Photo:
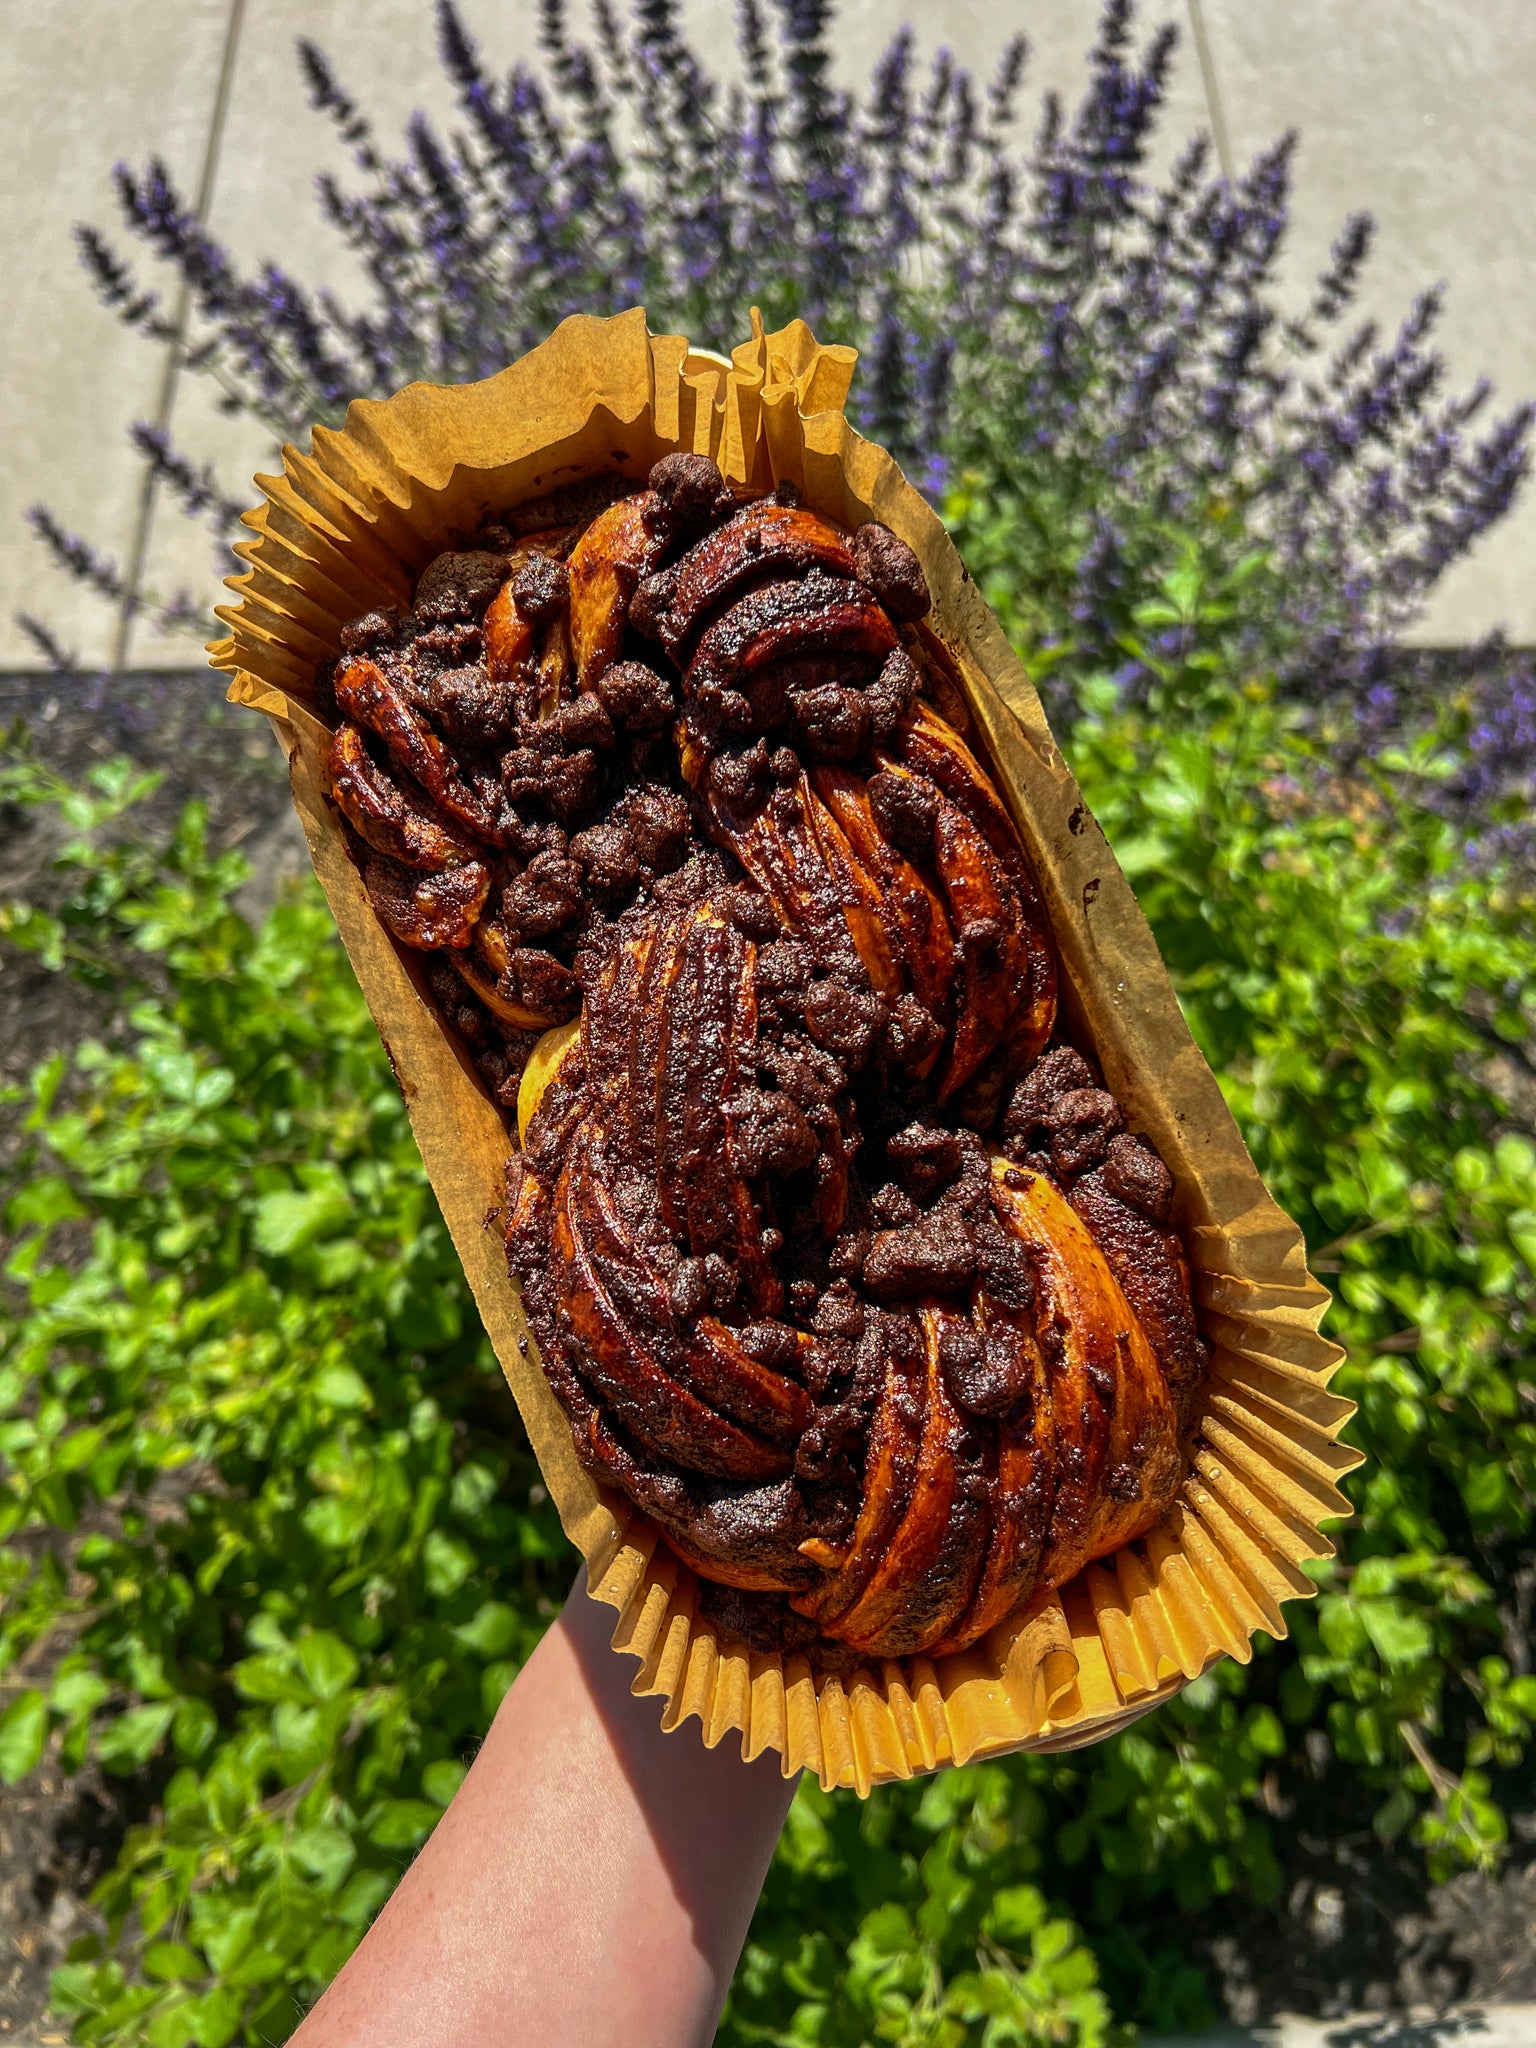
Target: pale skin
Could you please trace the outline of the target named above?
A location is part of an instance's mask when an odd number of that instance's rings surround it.
[[[635,1663],[608,1647],[615,1616],[578,1587],[504,1699],[477,1758],[444,1816],[352,1958],[292,2038],[296,2048],[489,2048],[538,2042],[542,2048],[708,2048],[793,1791],[772,1755],[745,1766],[733,1738],[709,1753],[695,1724],[663,1736],[659,1702],[629,1695]]]

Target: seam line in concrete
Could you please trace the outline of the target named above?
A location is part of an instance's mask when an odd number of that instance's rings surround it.
[[[229,0],[219,71],[206,137],[194,213],[199,226],[207,223],[214,192],[247,0]],[[141,480],[111,664],[113,678],[120,676],[127,666],[134,626],[138,613],[157,496],[157,476],[153,464],[146,459]],[[167,434],[173,418],[191,308],[191,289],[184,277],[179,280],[172,308],[172,336],[168,342],[152,424],[157,434]]]
[[[1187,7],[1196,48],[1218,162],[1223,176],[1231,183],[1234,175],[1231,142],[1201,0],[1187,0]]]

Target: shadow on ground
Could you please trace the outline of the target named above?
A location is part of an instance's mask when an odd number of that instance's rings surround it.
[[[1359,2015],[1342,2022],[1321,2022],[1292,2016],[1252,2028],[1221,2026],[1199,2035],[1149,2038],[1143,2048],[1455,2048],[1529,2048],[1536,2039],[1536,2004],[1472,2005],[1445,2012]]]

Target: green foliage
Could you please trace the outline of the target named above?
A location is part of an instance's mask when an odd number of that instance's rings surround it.
[[[1338,1291],[1330,1328],[1349,1354],[1336,1386],[1362,1406],[1351,1433],[1372,1459],[1349,1489],[1360,1510],[1340,1560],[1315,1571],[1323,1597],[1294,1615],[1300,1658],[1288,1664],[1273,1700],[1294,1729],[1320,1724],[1355,1781],[1380,1793],[1375,1825],[1386,1837],[1412,1827],[1438,1877],[1497,1849],[1505,1831],[1488,1772],[1519,1760],[1530,1735],[1536,1680],[1511,1674],[1524,1643],[1506,1643],[1502,1618],[1536,1501],[1536,1393],[1530,1369],[1536,1278],[1536,1145],[1507,1126],[1491,1062],[1530,1044],[1536,1013],[1536,948],[1527,904],[1467,870],[1452,826],[1410,795],[1414,778],[1428,781],[1462,714],[1453,704],[1411,758],[1361,763],[1347,780],[1329,765],[1328,734],[1307,735],[1263,674],[1242,674],[1232,637],[1250,561],[1223,570],[1221,549],[1184,537],[1173,568],[1129,614],[1121,644],[1156,677],[1145,710],[1123,709],[1111,678],[1075,674],[1074,695],[1089,708],[1067,745],[1085,792],[1152,922],[1186,1011],[1271,1189],[1305,1230],[1315,1267]]]
[[[1112,2021],[1094,1959],[1070,1921],[1053,1913],[1038,1885],[1040,1803],[1009,1769],[993,1765],[948,1774],[915,1787],[877,1789],[864,1804],[805,1785],[797,1796],[719,2037],[724,2045],[789,2042],[848,2048],[875,2041],[910,2048],[1019,2048],[1060,2041],[1081,2048],[1112,2048],[1126,2036]]]
[[[121,1031],[42,1065],[18,1109],[24,1144],[7,1213],[9,1290],[0,1335],[0,1555],[1,1776],[12,1783],[37,1762],[51,1726],[69,1768],[92,1754],[108,1774],[144,1774],[159,1803],[99,1890],[112,1940],[80,1944],[55,1986],[82,2042],[176,2044],[281,2038],[342,1962],[447,1800],[488,1718],[569,1580],[570,1561],[470,1303],[374,1032],[316,891],[287,898],[255,936],[229,906],[245,864],[210,857],[195,807],[167,851],[92,843],[134,792],[115,768],[68,806],[82,837],[61,856],[80,884],[61,912],[9,914],[12,941],[129,991]],[[5,793],[48,802],[60,793],[24,763]],[[48,1684],[24,1683],[35,1652],[64,1643]],[[151,969],[163,987],[155,1001],[133,992]],[[114,1945],[133,1915],[130,1949]]]
[[[1160,1912],[1197,1913],[1225,1894],[1273,1900],[1281,1880],[1260,1801],[1262,1781],[1286,1748],[1286,1732],[1272,1707],[1246,1697],[1248,1673],[1226,1665],[1197,1682],[1149,1722],[1089,1751],[1058,1757],[1018,1757],[875,1792],[866,1803],[802,1786],[760,1905],[720,2036],[723,2044],[815,2042],[846,2048],[869,2040],[973,2048],[996,2040],[1111,2045],[1122,2038],[1109,2015],[1164,2029],[1199,2026],[1215,2018],[1201,1973],[1184,1951],[1154,1930]],[[910,1925],[914,1933],[899,1966],[887,1953],[895,1928]],[[974,2005],[978,1972],[997,2004]]]
[[[139,1779],[155,1806],[100,1886],[109,1939],[80,1945],[56,1986],[81,2042],[172,2044],[280,2039],[357,1939],[448,1797],[494,1705],[542,1628],[571,1569],[428,1190],[376,1037],[313,889],[292,893],[253,934],[231,908],[244,864],[211,855],[196,807],[164,850],[124,836],[136,783],[120,766],[71,793],[22,758],[0,793],[62,814],[64,904],[3,913],[11,943],[121,999],[113,1029],[42,1065],[19,1100],[0,1358],[0,1781],[23,1778],[46,1750]],[[1296,1641],[1209,1674],[1151,1720],[1086,1753],[978,1766],[858,1801],[801,1790],[722,2026],[724,2043],[1111,2044],[1126,2021],[1173,2028],[1210,2016],[1201,1975],[1161,1926],[1226,1898],[1273,1901],[1282,1886],[1273,1819],[1316,1780],[1353,1820],[1417,1843],[1437,1876],[1499,1852],[1502,1784],[1529,1752],[1536,1688],[1506,1617],[1536,1493],[1536,1376],[1529,1363],[1536,1252],[1536,1148],[1509,1123],[1491,1063],[1530,1042],[1536,977],[1529,907],[1467,871],[1448,825],[1412,796],[1462,715],[1454,703],[1411,759],[1341,771],[1237,641],[1264,564],[1228,545],[1172,533],[1116,630],[1155,685],[1132,709],[1054,619],[1047,656],[1085,711],[1066,741],[1088,797],[1149,913],[1193,1025],[1266,1176],[1340,1296],[1333,1317],[1370,1462],[1350,1487],[1359,1510],[1311,1608],[1289,1609]],[[951,512],[1028,657],[1040,621],[1010,594],[994,509],[974,484]]]
[[[1256,643],[1269,670],[1289,671],[1308,636],[1287,597],[1283,571],[1254,538],[1256,481],[1231,472],[1189,489],[1193,503],[1177,521],[1160,507],[1168,485],[1167,449],[1153,445],[1135,461],[1115,461],[1101,439],[1112,430],[1107,400],[1090,382],[1076,393],[1080,429],[1064,446],[1047,436],[1021,435],[1018,422],[1028,417],[1032,357],[999,350],[969,370],[967,402],[955,415],[949,441],[955,483],[943,507],[968,567],[1027,663],[1053,721],[1068,721],[1109,682],[1095,669],[1109,651],[1119,660],[1114,699],[1129,691],[1141,702],[1150,679],[1161,680],[1163,709],[1184,724]],[[1106,528],[1115,534],[1115,560],[1101,575],[1094,572]]]

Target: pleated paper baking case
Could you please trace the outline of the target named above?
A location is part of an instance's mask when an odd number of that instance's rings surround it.
[[[587,1559],[589,1591],[618,1610],[614,1647],[639,1659],[634,1691],[664,1697],[666,1728],[698,1716],[708,1745],[736,1733],[746,1757],[776,1750],[784,1768],[857,1788],[1008,1750],[1079,1747],[1137,1718],[1225,1655],[1246,1661],[1254,1632],[1284,1636],[1283,1603],[1313,1590],[1302,1565],[1332,1552],[1322,1524],[1350,1513],[1337,1484],[1359,1456],[1336,1439],[1352,1405],[1326,1391],[1340,1352],[1317,1332],[1329,1296],[1308,1274],[1300,1232],[1268,1196],[1182,1016],[1153,938],[1052,737],[1037,696],[937,518],[886,452],[856,434],[843,415],[854,352],[818,344],[802,322],[765,336],[758,320],[729,365],[649,329],[640,308],[607,320],[577,316],[497,377],[459,388],[413,384],[386,401],[355,402],[340,432],[316,427],[308,456],[288,447],[255,512],[213,665],[234,675],[229,697],[269,715],[291,763],[294,796],[319,877],[402,1088],[427,1170],[566,1532]],[[849,528],[879,518],[917,550],[934,596],[930,623],[953,654],[980,737],[1040,878],[1061,958],[1066,999],[1128,1118],[1169,1164],[1211,1366],[1197,1412],[1191,1468],[1179,1499],[1156,1530],[1029,1605],[963,1654],[872,1663],[848,1676],[725,1638],[698,1613],[697,1582],[632,1507],[604,1491],[577,1462],[568,1425],[544,1377],[496,1227],[510,1140],[504,1119],[438,1022],[409,963],[376,919],[321,786],[328,730],[313,712],[313,670],[337,652],[341,623],[384,602],[407,602],[415,573],[493,513],[594,475],[618,471],[640,483],[657,457],[678,448],[713,455],[729,480],[763,492],[788,477],[811,507]]]

